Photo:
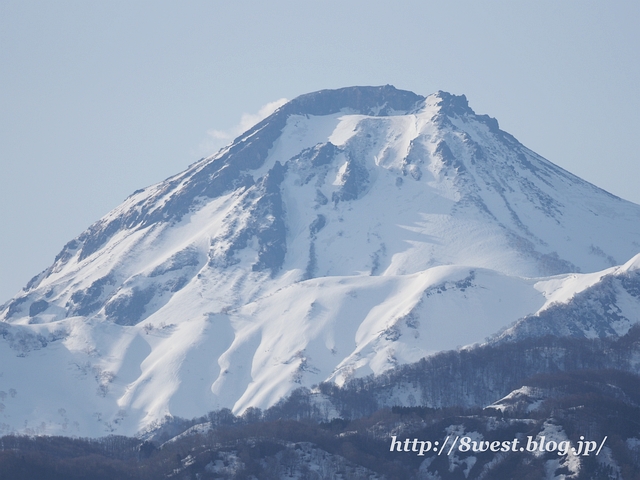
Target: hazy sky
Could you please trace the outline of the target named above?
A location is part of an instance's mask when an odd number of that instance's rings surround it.
[[[637,147],[640,129],[640,1],[496,1],[231,1],[112,1],[107,2],[2,0],[0,7],[0,304],[9,299],[34,275],[49,266],[63,245],[139,188],[158,182],[215,150],[268,103],[321,89],[347,86],[390,84],[425,95],[440,90],[466,95],[474,111],[498,118],[501,127],[548,160],[617,195],[640,204],[640,158]]]

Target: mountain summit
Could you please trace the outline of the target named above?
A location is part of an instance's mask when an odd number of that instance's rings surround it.
[[[214,155],[192,164],[187,170],[160,183],[138,191],[64,247],[50,268],[38,275],[0,310],[0,361],[3,370],[0,385],[14,393],[2,401],[0,433],[12,431],[97,435],[109,432],[131,434],[169,415],[192,417],[223,406],[240,413],[250,406],[269,407],[297,387],[381,372],[441,350],[477,342],[545,306],[555,280],[540,277],[586,274],[623,264],[640,251],[640,207],[593,186],[535,154],[499,128],[496,119],[474,113],[465,97],[441,92],[424,97],[389,86],[322,90],[290,101]]]

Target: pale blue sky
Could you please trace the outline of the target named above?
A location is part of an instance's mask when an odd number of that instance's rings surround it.
[[[636,145],[640,128],[640,2],[632,1],[347,1],[108,1],[0,1],[0,226],[0,304],[16,293],[31,277],[51,264],[61,247],[138,188],[160,181],[216,149],[211,130],[233,131],[244,113],[255,113],[266,103],[325,88],[388,84],[424,95],[440,90],[467,95],[473,110],[496,117],[502,128],[551,161],[623,198],[640,203],[640,159]]]

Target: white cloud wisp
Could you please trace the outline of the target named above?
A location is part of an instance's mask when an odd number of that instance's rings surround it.
[[[223,130],[213,129],[207,131],[207,138],[199,145],[198,149],[199,155],[209,155],[226,145],[238,136],[249,129],[274,112],[283,105],[289,101],[284,97],[264,105],[255,113],[243,113],[238,124],[228,129]]]

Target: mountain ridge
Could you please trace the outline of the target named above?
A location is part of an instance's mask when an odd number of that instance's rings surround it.
[[[7,429],[16,428],[26,419],[45,418],[43,431],[59,431],[77,422],[75,433],[135,432],[168,415],[191,417],[226,406],[239,413],[252,406],[269,407],[296,388],[330,380],[339,384],[372,373],[380,373],[439,351],[481,342],[520,319],[534,318],[549,301],[544,285],[574,276],[584,283],[589,274],[626,262],[640,251],[640,207],[607,193],[543,159],[500,128],[496,119],[474,113],[465,97],[441,92],[425,97],[388,86],[325,90],[297,97],[215,154],[192,164],[183,172],[135,193],[64,247],[51,267],[32,279],[25,289],[0,309],[2,336],[0,356],[7,367],[3,383],[31,398],[21,406],[6,404]],[[67,399],[47,377],[78,393],[79,401]],[[56,390],[51,401],[40,399],[47,388]],[[622,310],[629,326],[637,321]],[[21,382],[31,374],[34,385]]]

